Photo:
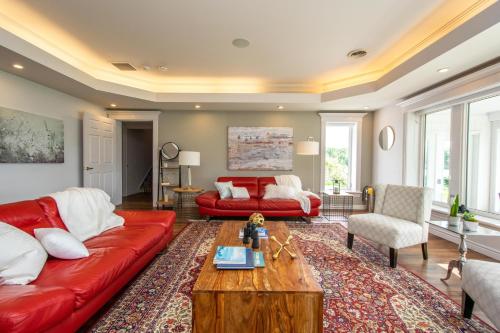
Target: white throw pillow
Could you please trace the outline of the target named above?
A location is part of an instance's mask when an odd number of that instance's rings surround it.
[[[265,193],[263,197],[263,199],[295,199],[297,196],[297,190],[290,186],[281,185],[269,184],[265,186]]]
[[[228,181],[230,182],[215,182],[214,184],[218,191],[221,199],[231,198],[232,193],[231,189],[233,188],[233,184],[232,181]]]
[[[34,229],[35,236],[50,255],[56,258],[63,259],[76,259],[88,257],[89,253],[85,245],[74,236],[65,230],[58,228],[40,228],[38,229]]]
[[[233,187],[231,188],[232,196],[235,199],[249,199],[250,197],[248,190],[244,187]]]
[[[29,283],[36,279],[43,268],[47,259],[47,254],[40,243],[33,237],[27,233],[6,223],[0,222],[0,285],[5,284],[13,285],[17,284],[24,285]]]

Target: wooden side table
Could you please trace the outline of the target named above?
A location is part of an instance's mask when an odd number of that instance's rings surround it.
[[[182,209],[184,206],[184,202],[188,200],[192,200],[195,196],[203,192],[205,190],[201,188],[191,187],[178,187],[171,190],[175,193],[176,197],[176,207]]]

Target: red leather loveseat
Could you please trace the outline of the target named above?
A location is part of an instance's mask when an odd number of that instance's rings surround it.
[[[173,238],[173,225],[175,221],[175,213],[170,211],[115,211],[125,218],[125,225],[112,229],[84,242],[90,253],[90,257],[74,260],[62,260],[49,257],[42,271],[36,280],[27,285],[0,285],[0,332],[74,332],[156,256]],[[65,228],[59,214],[55,201],[48,196],[39,199],[0,205],[0,221],[10,224],[33,235],[33,228]]]
[[[310,196],[311,204],[311,211],[308,215],[302,210],[299,202],[292,199],[263,199],[266,185],[271,184],[276,184],[274,177],[219,177],[217,181],[222,182],[232,181],[234,187],[246,187],[250,195],[250,199],[220,199],[218,191],[208,191],[203,193],[196,197],[196,202],[199,207],[199,212],[201,216],[248,216],[257,211],[268,217],[295,216],[299,216],[310,217],[319,215],[319,207],[321,203],[320,199]]]

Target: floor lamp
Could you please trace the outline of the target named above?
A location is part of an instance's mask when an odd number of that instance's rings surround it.
[[[314,192],[315,188],[315,173],[314,156],[319,155],[319,142],[313,140],[315,139],[312,136],[308,137],[306,141],[300,141],[297,143],[296,150],[296,154],[299,155],[312,156],[312,169],[313,177],[312,192]]]

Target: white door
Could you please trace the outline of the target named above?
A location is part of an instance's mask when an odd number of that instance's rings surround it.
[[[88,187],[99,188],[103,190],[115,201],[114,195],[116,186],[115,181],[116,164],[115,157],[115,152],[116,146],[115,137],[116,121],[112,119],[88,113],[84,113],[83,130],[83,171],[84,187]]]

